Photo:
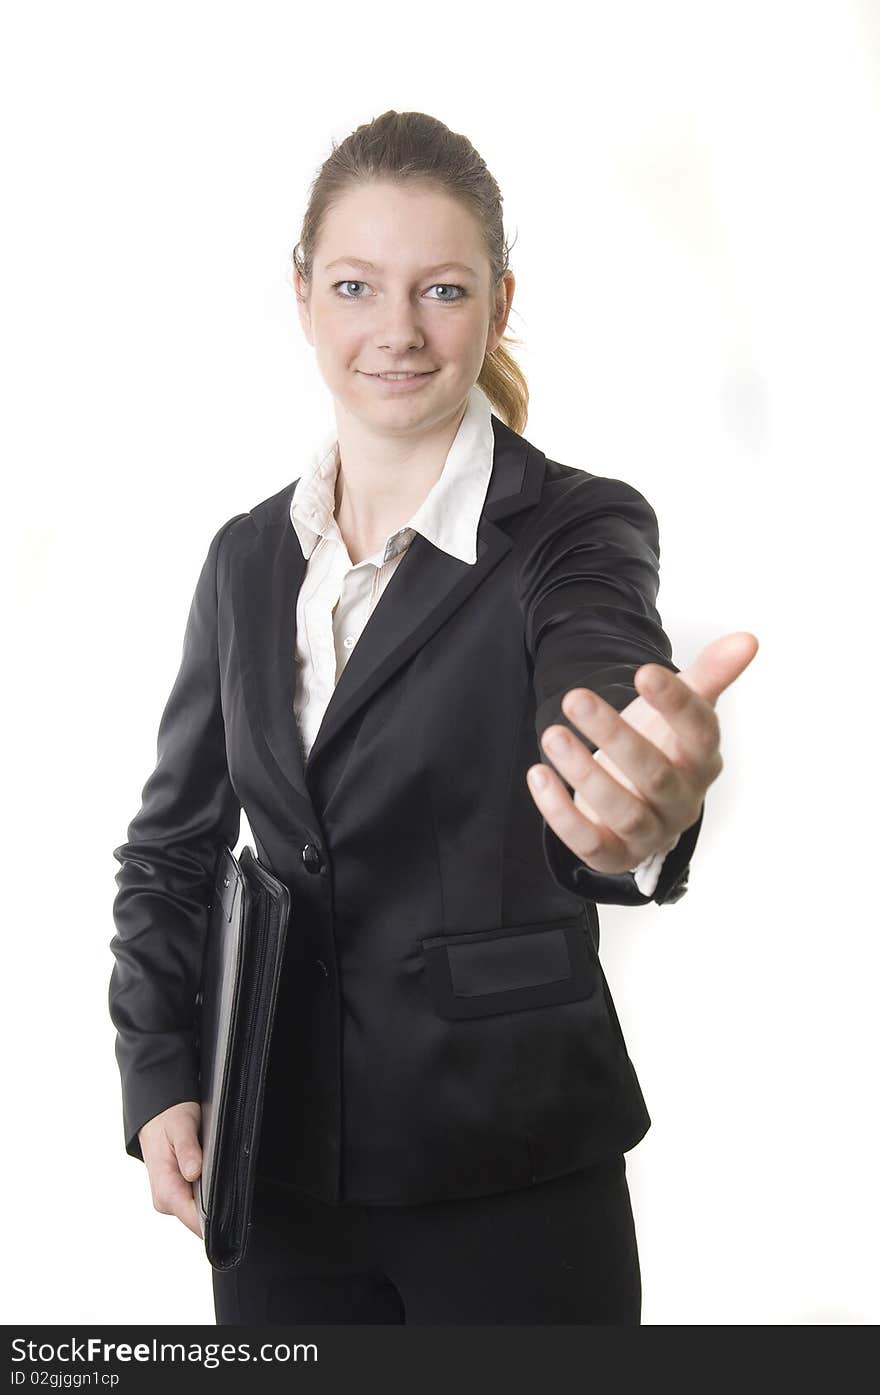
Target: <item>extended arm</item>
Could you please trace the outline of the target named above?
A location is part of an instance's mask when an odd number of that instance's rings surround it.
[[[582,473],[555,485],[558,497],[528,534],[520,577],[526,646],[534,667],[535,725],[541,763],[551,765],[540,744],[544,729],[556,723],[575,729],[562,712],[561,699],[571,687],[588,687],[621,713],[638,695],[632,677],[643,663],[657,663],[678,674],[656,605],[659,584],[659,533],[656,515],[645,497],[624,481]],[[634,872],[600,873],[590,868],[567,847],[543,820],[544,852],[551,873],[560,885],[595,902],[634,905],[673,902],[686,892],[689,865],[703,818],[703,810],[665,856],[652,894],[641,892]],[[576,732],[593,753],[597,746]]]

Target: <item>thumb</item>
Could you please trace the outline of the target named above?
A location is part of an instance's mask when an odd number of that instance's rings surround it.
[[[175,1141],[175,1152],[180,1172],[187,1181],[194,1181],[200,1174],[202,1163],[202,1156],[201,1149],[197,1141],[191,1138]]]
[[[759,648],[758,638],[750,632],[741,631],[730,633],[714,640],[705,647],[689,667],[680,671],[678,677],[701,696],[714,705],[721,693],[735,681],[753,659]]]

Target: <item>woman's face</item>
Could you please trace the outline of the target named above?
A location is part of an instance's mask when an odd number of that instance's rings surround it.
[[[376,181],[348,192],[329,213],[314,254],[312,282],[309,292],[296,274],[300,317],[309,343],[315,348],[319,369],[340,410],[376,433],[406,436],[442,423],[456,413],[479,376],[486,352],[497,346],[506,325],[515,281],[510,271],[492,294],[490,266],[475,219],[463,206],[443,192]],[[378,373],[416,371],[424,375],[402,385],[380,379]]]

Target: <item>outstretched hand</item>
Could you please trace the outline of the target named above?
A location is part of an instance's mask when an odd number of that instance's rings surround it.
[[[714,708],[716,700],[750,663],[759,648],[757,638],[749,632],[734,632],[710,642],[688,669],[676,674],[658,663],[643,664],[633,676],[639,695],[620,713],[588,688],[573,688],[564,694],[561,705],[564,716],[599,748],[595,754],[564,725],[551,725],[542,735],[542,748],[554,763],[555,771],[540,763],[527,770],[528,785],[541,815],[563,843],[594,871],[608,873],[626,872],[657,852],[667,852],[698,818],[706,791],[722,770],[719,723]],[[570,795],[564,781],[574,788]]]

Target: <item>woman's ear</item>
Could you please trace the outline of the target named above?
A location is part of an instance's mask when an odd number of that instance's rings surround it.
[[[314,347],[314,341],[309,300],[309,289],[299,271],[295,269],[293,278],[299,318],[308,343]]]
[[[509,270],[504,273],[495,290],[494,312],[487,340],[487,352],[492,352],[499,344],[506,328],[510,312],[515,285],[515,277],[513,272]]]

